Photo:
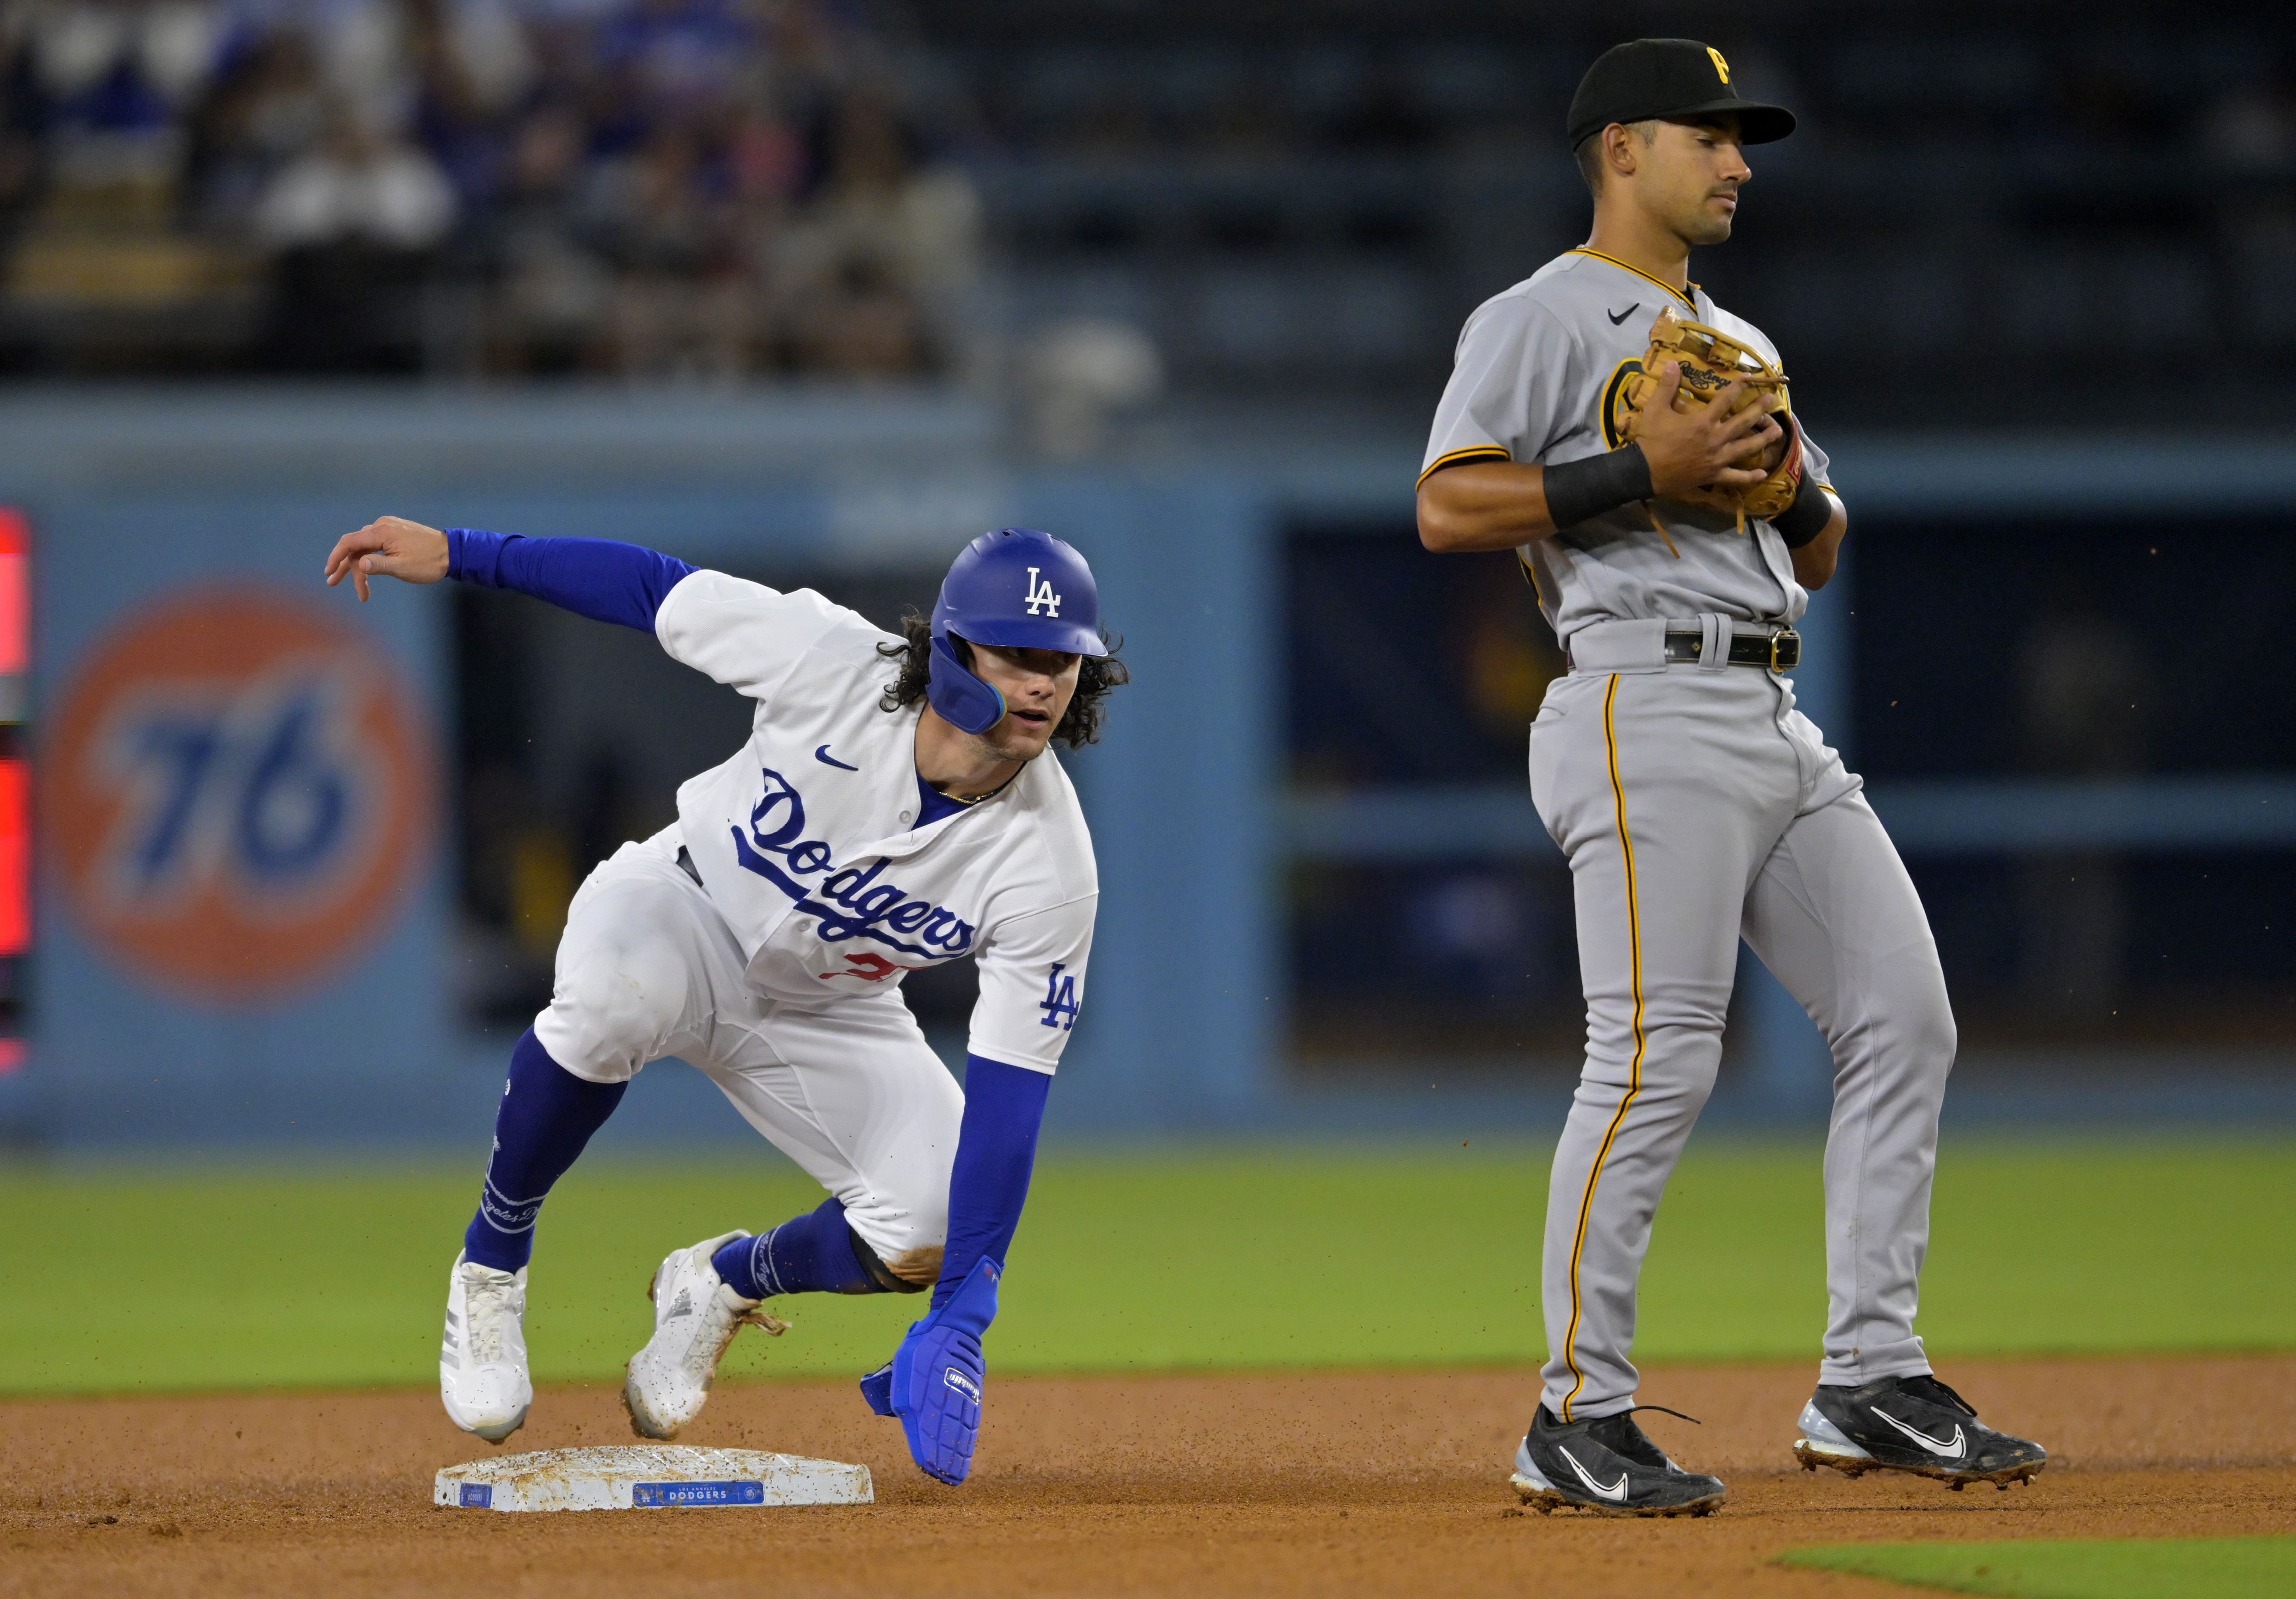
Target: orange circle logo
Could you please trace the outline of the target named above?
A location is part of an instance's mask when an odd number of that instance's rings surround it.
[[[428,740],[395,666],[365,636],[314,607],[258,588],[230,587],[174,597],[131,616],[94,648],[62,700],[41,765],[44,829],[70,907],[96,943],[143,978],[198,998],[246,1003],[285,996],[332,973],[380,930],[414,877],[429,840],[433,769]]]

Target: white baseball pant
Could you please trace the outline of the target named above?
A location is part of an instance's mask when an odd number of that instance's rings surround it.
[[[946,1238],[950,1175],[963,1113],[964,1096],[896,990],[807,1005],[768,999],[745,983],[742,951],[706,892],[677,864],[675,830],[624,846],[591,873],[573,898],[557,952],[553,1002],[536,1020],[536,1035],[555,1062],[578,1076],[600,1083],[627,1080],[651,1061],[676,1054],[709,1075],[757,1131],[814,1177],[844,1205],[849,1224],[897,1275],[930,1281]]]

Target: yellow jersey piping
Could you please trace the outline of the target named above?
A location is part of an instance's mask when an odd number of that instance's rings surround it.
[[[1439,470],[1473,459],[1512,460],[1512,453],[1503,447],[1487,445],[1476,447],[1467,447],[1446,453],[1426,466],[1415,481],[1422,486],[1427,479]]]
[[[1608,263],[1633,274],[1677,299],[1695,314],[1697,309],[1693,297],[1689,293],[1678,289],[1628,263],[1587,247],[1578,247],[1567,253],[1576,253]],[[1693,290],[1699,286],[1693,283],[1689,287]]]
[[[1569,1274],[1570,1309],[1562,1353],[1575,1381],[1561,1406],[1561,1419],[1567,1423],[1572,1420],[1570,1406],[1586,1382],[1575,1358],[1575,1337],[1582,1309],[1579,1268],[1594,1193],[1609,1150],[1640,1090],[1640,1065],[1645,1051],[1635,872],[1622,783],[1619,773],[1613,713],[1619,675],[1610,676],[1603,701],[1603,726],[1610,778],[1613,789],[1615,824],[1623,857],[1629,945],[1634,1050],[1630,1062],[1628,1087],[1599,1145],[1584,1188],[1570,1255]]]
[[[1543,590],[1539,586],[1535,570],[1518,546],[1515,552],[1521,574],[1529,585],[1533,588],[1535,598],[1539,604],[1544,604]]]

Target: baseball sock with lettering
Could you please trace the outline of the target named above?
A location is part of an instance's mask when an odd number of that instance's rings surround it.
[[[513,1046],[508,1081],[497,1113],[494,1144],[479,1209],[464,1235],[466,1260],[514,1273],[530,1259],[534,1226],[544,1199],[619,1103],[628,1083],[599,1084],[573,1075],[552,1059],[530,1027]]]
[[[878,1291],[856,1253],[854,1238],[840,1201],[833,1194],[811,1212],[791,1220],[762,1234],[733,1240],[716,1252],[712,1262],[720,1277],[737,1293],[750,1300],[810,1292],[865,1293]]]

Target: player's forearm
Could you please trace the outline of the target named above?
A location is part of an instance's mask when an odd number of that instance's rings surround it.
[[[1423,547],[1437,553],[1464,553],[1510,549],[1554,533],[1557,529],[1548,507],[1542,467],[1495,461],[1467,462],[1433,473],[1420,485],[1417,496],[1417,524]]]
[[[941,1274],[931,1300],[935,1309],[948,1300],[983,1256],[1004,1263],[1027,1197],[1037,1137],[1051,1082],[1049,1074],[974,1055],[968,1055],[965,1104],[951,1175],[948,1224]]]
[[[603,539],[532,537],[467,529],[448,529],[448,577],[480,586],[528,594],[586,617],[652,632],[662,601],[677,582],[696,570],[688,564],[642,546]]]
[[[1846,508],[1837,497],[1827,492],[1826,498],[1832,508],[1832,515],[1815,539],[1790,552],[1795,581],[1806,590],[1816,591],[1830,581],[1837,567],[1839,548],[1847,529]]]

